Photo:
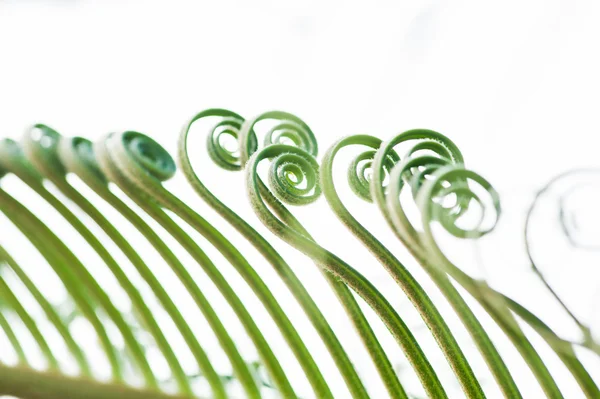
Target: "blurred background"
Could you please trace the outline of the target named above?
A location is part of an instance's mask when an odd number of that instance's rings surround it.
[[[112,131],[137,130],[152,136],[174,154],[178,134],[185,121],[204,108],[219,107],[230,109],[248,118],[273,108],[292,112],[305,120],[317,136],[322,152],[341,136],[365,132],[386,139],[405,130],[419,127],[437,130],[456,142],[465,156],[467,166],[485,176],[503,196],[503,214],[497,230],[477,244],[455,247],[452,254],[478,263],[469,272],[489,279],[490,284],[530,307],[563,336],[578,340],[577,332],[531,271],[524,248],[523,231],[526,210],[538,189],[554,176],[569,169],[598,166],[600,86],[600,3],[593,0],[466,1],[418,0],[376,1],[172,1],[0,0],[0,136],[18,139],[29,125],[41,121],[67,136],[80,135],[93,139]],[[533,219],[532,248],[538,264],[560,295],[598,333],[600,314],[598,253],[570,247],[559,229],[556,204],[560,194],[550,194]],[[364,248],[347,244],[353,240],[330,212],[324,200],[299,212],[320,243],[349,259],[384,290],[414,326],[420,323],[407,302]],[[207,185],[256,226],[260,224],[241,195],[244,190],[241,176],[203,169]],[[590,190],[568,206],[573,220],[589,241],[598,239],[600,214],[595,210],[600,189]],[[352,210],[405,262],[412,264],[374,207],[346,195]],[[496,335],[507,356],[516,356],[511,366],[526,398],[542,395],[529,371],[505,338]],[[537,340],[567,398],[582,397],[574,381],[558,360]],[[309,282],[316,271],[310,261],[277,241],[278,248],[295,260],[298,273]],[[203,213],[211,213],[178,177],[169,186]],[[365,364],[359,372],[374,379],[369,390],[385,394],[372,366]],[[19,242],[5,219],[1,219],[1,243]],[[14,179],[2,184],[26,201],[27,190]],[[600,371],[600,360],[581,352],[584,363]],[[332,303],[329,315],[339,330],[345,326]],[[290,367],[300,370],[281,342],[281,356],[288,357]],[[499,394],[489,376],[489,397]],[[358,339],[348,332],[348,345],[358,345]],[[319,302],[326,308],[333,297],[324,297]],[[233,182],[230,186],[218,185],[223,177]],[[367,355],[357,348],[355,362]],[[310,392],[301,379],[299,391]],[[473,347],[473,362],[481,361]],[[274,330],[273,342],[282,341]],[[462,395],[457,384],[454,398]],[[403,355],[397,353],[400,369]],[[274,273],[265,265],[264,274]]]

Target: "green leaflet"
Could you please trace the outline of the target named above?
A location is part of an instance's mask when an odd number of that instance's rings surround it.
[[[0,365],[0,393],[26,398],[198,397],[196,381],[200,380],[209,397],[230,398],[233,382],[245,397],[258,398],[270,392],[285,398],[299,398],[293,377],[265,336],[251,308],[246,305],[209,254],[217,252],[236,270],[268,313],[299,364],[315,398],[333,398],[335,390],[307,345],[259,272],[258,261],[250,260],[235,243],[198,213],[195,202],[185,203],[162,184],[177,174],[175,161],[155,140],[135,131],[111,134],[94,143],[80,137],[68,138],[40,123],[28,130],[20,144],[7,139],[0,143],[0,176],[12,173],[58,214],[98,257],[94,261],[78,255],[27,202],[0,186],[0,211],[31,244],[47,264],[39,265],[53,272],[64,287],[75,316],[66,319],[32,279],[32,266],[17,261],[20,249],[10,245],[10,237],[3,238],[0,248],[0,334],[17,354],[17,366]],[[576,356],[573,343],[564,340],[528,309],[463,272],[444,255],[431,230],[435,223],[457,239],[476,239],[491,231],[500,215],[500,198],[488,180],[465,168],[463,156],[453,142],[439,133],[422,129],[405,132],[385,142],[370,135],[349,136],[336,142],[318,163],[317,137],[302,119],[284,111],[269,111],[248,120],[226,109],[208,109],[197,114],[185,125],[180,137],[177,160],[185,177],[200,198],[250,242],[280,278],[308,318],[353,399],[373,397],[367,381],[352,360],[352,349],[345,345],[286,259],[275,248],[273,240],[282,240],[308,257],[322,272],[364,345],[390,398],[410,398],[413,394],[403,384],[359,304],[362,300],[385,325],[430,398],[449,398],[450,394],[398,309],[342,255],[326,250],[327,243],[318,243],[285,204],[309,206],[323,194],[334,213],[371,253],[415,307],[445,357],[466,397],[485,398],[484,385],[479,381],[456,338],[428,294],[394,254],[376,238],[390,231],[370,232],[348,210],[337,192],[333,165],[338,153],[350,146],[363,149],[348,166],[347,181],[355,195],[374,203],[395,235],[436,284],[469,333],[505,398],[521,398],[521,392],[502,356],[454,284],[459,284],[478,302],[517,349],[548,398],[564,397],[543,359],[525,335],[518,321],[529,324],[559,357],[589,399],[600,396],[597,384]],[[214,334],[233,374],[220,375],[204,341],[192,328],[194,321],[186,318],[157,272],[113,221],[67,179],[69,172],[76,175],[131,226],[140,231],[147,245],[151,245],[186,291]],[[205,119],[215,122],[206,133],[206,154],[219,168],[245,172],[245,191],[257,217],[276,237],[262,235],[206,187],[192,166],[192,159],[203,154],[187,147],[192,124]],[[194,266],[204,271],[240,322],[259,360],[246,358],[212,302],[189,269],[147,221],[149,216],[186,250]],[[72,329],[73,318],[87,321],[110,370],[110,379],[98,381],[93,356]],[[199,371],[189,375],[154,310],[147,304],[149,294],[179,332]],[[130,302],[132,311],[121,311],[113,302],[110,292],[94,277],[99,268],[113,276]],[[78,370],[78,377],[67,375],[42,325],[54,328]],[[36,344],[47,368],[34,371],[25,339],[15,331],[25,331]],[[149,354],[157,351],[169,368],[169,382],[159,379]],[[43,316],[33,316],[16,290],[15,281],[28,292]],[[461,225],[460,218],[479,207],[481,218],[469,229]],[[175,214],[207,241],[197,243],[170,215]],[[413,224],[406,211],[406,198],[411,198],[418,208],[420,223]],[[587,327],[575,319],[586,338],[580,345],[599,353]],[[114,184],[139,208],[132,208],[114,192]],[[122,253],[120,259],[102,243],[106,238]],[[271,123],[262,138],[258,131],[263,122]],[[267,174],[259,176],[261,164],[268,164]],[[551,294],[567,309],[540,274]],[[121,257],[131,264],[132,270],[119,263]],[[256,372],[261,368],[268,377],[268,383]],[[10,321],[19,319],[19,330]]]

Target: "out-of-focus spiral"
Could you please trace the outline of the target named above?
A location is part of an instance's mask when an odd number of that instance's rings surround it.
[[[590,200],[590,198],[596,198],[600,189],[600,170],[580,171],[572,171],[564,175],[561,180],[568,179],[584,173],[589,176],[585,181],[579,182],[575,185],[571,186],[565,193],[561,195],[558,201],[559,207],[559,219],[562,231],[571,245],[575,248],[593,251],[600,251],[600,240],[598,234],[598,224],[600,221],[600,213],[595,205],[596,200]],[[582,203],[577,201],[580,197],[584,197],[588,203]]]
[[[538,191],[527,212],[524,234],[526,252],[533,270],[571,318],[575,321],[583,334],[583,345],[596,352],[600,352],[600,346],[588,323],[581,320],[578,315],[577,309],[571,309],[550,283],[545,272],[539,266],[533,256],[531,248],[531,229],[536,211],[552,200],[555,200],[554,215],[560,226],[561,231],[571,247],[580,250],[596,251],[600,250],[600,244],[598,240],[598,230],[597,223],[600,215],[597,210],[596,201],[598,178],[600,174],[600,169],[579,169],[563,173],[553,178]],[[548,221],[548,215],[545,211],[543,217]],[[584,191],[595,186],[595,191]]]
[[[580,169],[566,172],[554,177],[538,191],[528,210],[526,221],[525,238],[528,253],[531,259],[529,244],[529,232],[533,216],[539,205],[553,197],[556,204],[556,214],[561,230],[571,246],[575,248],[589,250],[600,250],[600,243],[597,238],[597,228],[589,229],[589,225],[596,228],[599,215],[596,211],[594,198],[597,193],[599,183],[600,169]],[[587,202],[573,204],[574,201],[583,199]],[[597,186],[594,192],[584,191]],[[589,231],[585,234],[586,226]]]
[[[66,170],[58,158],[57,153],[57,148],[62,136],[59,132],[44,124],[36,124],[29,129],[22,138],[21,143],[25,156],[42,174],[56,178],[62,179],[66,175]]]
[[[13,171],[14,165],[24,160],[24,156],[21,148],[18,143],[11,139],[6,138],[1,140],[0,141],[0,178],[9,173]]]

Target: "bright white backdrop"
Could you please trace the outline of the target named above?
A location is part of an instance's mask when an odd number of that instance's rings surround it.
[[[132,129],[149,134],[173,152],[180,126],[196,112],[209,107],[226,107],[248,117],[270,109],[283,109],[297,114],[312,127],[323,150],[340,136],[367,132],[385,139],[414,127],[432,128],[449,136],[461,147],[469,166],[488,178],[504,197],[504,215],[498,230],[480,245],[485,270],[494,285],[532,307],[567,337],[573,331],[528,270],[522,239],[524,212],[537,187],[558,173],[571,168],[598,165],[600,86],[600,57],[598,52],[600,4],[592,0],[468,1],[251,1],[84,1],[0,0],[0,136],[18,138],[29,124],[42,121],[66,135],[81,135],[94,139],[109,131]],[[599,283],[598,255],[569,252],[551,232],[554,221],[552,214],[540,223],[535,240],[540,257],[561,289],[586,320],[592,320],[594,287]],[[385,274],[359,245],[348,245],[352,240],[321,202],[301,211],[306,223],[325,246],[360,264],[356,267],[385,286]],[[238,195],[244,190],[240,177],[226,175],[235,188],[218,187],[218,174],[212,177],[216,193],[228,199],[250,220],[254,216]],[[399,247],[373,207],[348,201],[390,247]],[[581,396],[573,380],[551,355],[551,369],[570,399]],[[541,394],[523,363],[516,359],[513,365],[528,398]],[[204,209],[180,179],[170,184],[178,193]],[[301,273],[313,265],[281,244],[280,248],[296,258]],[[374,371],[367,366],[360,372],[373,377],[373,392],[380,392]],[[600,219],[594,212],[579,221],[594,226]],[[17,197],[23,188],[15,183],[12,191]],[[2,233],[1,242],[8,245],[9,238]],[[490,396],[498,394],[490,382]],[[401,295],[388,286],[389,295]],[[600,362],[590,360],[597,372]],[[582,262],[596,267],[579,268]],[[397,256],[405,257],[401,247]]]

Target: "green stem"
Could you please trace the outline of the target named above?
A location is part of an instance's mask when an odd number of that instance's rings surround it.
[[[436,245],[430,230],[431,215],[426,213],[433,206],[432,195],[433,184],[428,180],[418,192],[422,215],[424,233],[417,233],[408,220],[401,206],[399,197],[402,186],[404,173],[427,162],[436,162],[442,165],[450,161],[443,158],[424,157],[406,161],[395,166],[390,175],[390,184],[386,193],[383,183],[385,162],[395,146],[403,142],[422,139],[433,140],[443,145],[452,157],[451,161],[457,165],[461,165],[463,161],[462,155],[454,143],[439,133],[423,129],[418,129],[403,133],[382,144],[375,155],[373,162],[371,185],[371,193],[388,223],[396,234],[426,270],[430,269],[434,273],[447,273],[461,285],[484,307],[513,343],[533,372],[545,393],[552,398],[563,397],[547,368],[508,310],[493,306],[483,298],[480,289],[481,284],[477,284],[457,267],[451,264]],[[495,195],[492,187],[479,176],[462,169],[453,172],[452,179],[474,178],[486,184],[483,188]],[[436,174],[436,184],[441,178]],[[446,169],[442,167],[439,174]],[[422,164],[417,162],[423,160]]]
[[[49,372],[40,372],[24,367],[8,367],[0,365],[0,395],[10,395],[25,399],[104,399],[111,398],[134,399],[192,399],[192,396],[173,396],[151,390],[141,390],[121,384],[105,384],[86,378],[73,378]]]
[[[89,364],[87,359],[81,348],[70,333],[67,326],[63,321],[52,304],[47,300],[17,262],[9,254],[1,245],[0,247],[0,261],[4,261],[13,272],[19,279],[37,302],[44,312],[46,316],[59,333],[65,342],[72,355],[76,361],[83,376],[88,377],[92,376]]]
[[[248,223],[229,208],[208,190],[194,171],[191,164],[187,146],[188,136],[191,126],[196,120],[209,116],[234,117],[241,121],[240,115],[224,110],[207,110],[196,115],[185,127],[180,138],[178,158],[183,173],[198,195],[244,236],[270,263],[302,307],[314,327],[320,336],[335,362],[351,393],[353,398],[367,398],[368,394],[350,360],[329,324],[304,286],[288,264],[266,239],[261,235]],[[340,290],[346,287],[337,281],[329,273],[324,273],[330,284],[338,285]]]
[[[333,160],[340,149],[352,145],[365,145],[376,150],[381,144],[381,140],[371,136],[357,135],[340,140],[331,147],[323,158],[320,175],[324,194],[332,210],[342,222],[370,251],[379,261],[402,289],[418,311],[424,321],[431,331],[458,378],[465,392],[468,397],[482,397],[484,394],[467,360],[443,318],[429,297],[416,280],[394,255],[353,216],[344,205],[336,191],[333,179]],[[442,275],[437,273],[429,273],[433,280],[447,297],[454,299],[450,302],[457,308],[471,334],[476,341],[489,366],[507,398],[517,398],[521,396],[513,379],[493,344],[479,323],[463,301],[456,301],[457,297],[455,290],[449,290],[450,286]]]
[[[396,373],[393,366],[361,309],[355,297],[348,286],[335,275],[330,272],[327,267],[315,262],[318,267],[326,278],[353,324],[373,362],[383,383],[386,388],[389,395],[393,398],[403,397],[405,393]],[[293,215],[268,189],[263,182],[259,180],[259,189],[262,197],[270,208],[287,226],[313,241],[315,241],[304,227]]]
[[[98,254],[108,267],[131,300],[133,305],[147,330],[151,334],[170,367],[181,392],[190,396],[193,392],[187,377],[171,346],[164,335],[162,330],[142,296],[118,263],[110,254],[100,241],[96,239],[92,232],[88,229],[65,207],[60,206],[52,200],[54,206],[59,212],[82,236]],[[158,295],[161,294],[167,295],[162,289],[157,289],[160,284],[150,269],[112,224],[98,212],[96,208],[80,194],[64,181],[62,182],[54,180],[53,182],[60,190],[64,194],[77,205],[100,226],[107,235],[123,252],[160,300],[165,298]]]
[[[98,160],[103,172],[159,223],[181,244],[208,275],[236,314],[256,347],[258,353],[278,390],[285,398],[292,398],[296,396],[279,362],[273,353],[268,343],[241,300],[225,279],[216,266],[204,252],[162,209],[162,206],[176,213],[178,207],[187,207],[182,203],[177,203],[172,206],[165,206],[165,196],[177,199],[170,194],[158,183],[141,184],[128,176],[123,175],[127,167],[140,168],[135,159],[130,159],[126,153],[113,160],[112,157],[118,154],[115,148],[108,150],[106,146],[110,137],[94,146]],[[253,271],[244,268],[244,263],[231,262],[242,275],[248,277]],[[139,171],[138,179],[148,179],[147,172]],[[287,337],[294,350],[296,342]],[[285,321],[274,318],[275,322],[280,325]],[[151,140],[143,136],[144,140]],[[159,146],[153,142],[152,146]]]
[[[140,293],[115,259],[90,230],[57,198],[44,187],[40,179],[36,184],[35,176],[25,176],[19,174],[25,178],[25,182],[58,211],[97,253],[109,269],[131,300],[133,306],[164,356],[171,369],[180,390],[186,394],[192,394],[192,389],[183,368],[177,359],[172,348]],[[126,256],[149,285],[156,281],[152,272],[133,248],[111,223],[84,197],[67,182],[65,169],[57,157],[56,152],[60,137],[57,133],[39,125],[37,129],[44,131],[44,138],[52,140],[50,146],[42,147],[40,139],[34,140],[29,134],[24,141],[24,149],[29,159],[43,177],[49,180],[69,199],[89,216],[108,236]]]
[[[0,328],[4,333],[9,341],[17,356],[18,360],[18,364],[23,365],[28,365],[27,357],[22,346],[13,329],[11,325],[5,317],[1,310],[0,312]]]
[[[503,300],[507,301],[512,311],[533,328],[546,342],[553,350],[565,365],[577,382],[587,398],[591,399],[600,397],[600,389],[575,354],[572,344],[559,338],[553,330],[535,315],[518,303],[505,296]]]
[[[51,371],[59,371],[59,364],[47,341],[39,329],[36,322],[29,314],[15,295],[2,276],[0,276],[0,297],[5,306],[13,310],[19,317],[28,331],[36,342],[46,360]]]
[[[240,125],[237,132],[239,147],[239,168],[247,164],[249,156],[256,151],[252,143],[257,142],[254,130],[255,125],[264,120],[272,119],[277,122],[266,134],[264,142],[266,146],[273,144],[288,142],[293,142],[294,146],[304,150],[314,158],[318,152],[318,143],[313,133],[306,123],[294,115],[283,111],[268,111]],[[328,271],[326,267],[317,263],[317,267],[322,271],[352,322],[376,368],[390,396],[394,398],[401,397],[406,394],[388,357],[362,311],[355,297],[345,283]],[[305,228],[269,190],[258,177],[258,187],[262,197],[273,212],[290,228],[312,241],[314,240]],[[231,165],[223,164],[223,160],[213,156],[213,160],[220,160],[219,165],[225,167]]]
[[[260,397],[260,391],[247,363],[243,359],[230,335],[219,319],[218,315],[184,266],[169,248],[145,221],[109,190],[107,179],[97,168],[92,149],[87,147],[91,144],[80,138],[75,138],[70,142],[61,143],[61,158],[69,171],[75,173],[102,198],[116,209],[134,226],[142,233],[169,265],[190,294],[192,298],[207,320],[231,363],[235,373],[249,398]],[[216,396],[226,396],[223,384],[203,349],[191,330],[188,324],[157,280],[153,279],[153,285],[161,302],[175,323],[195,357],[200,368],[211,384]],[[83,157],[87,153],[92,156]],[[130,197],[132,192],[126,192]]]
[[[79,307],[96,331],[111,365],[114,379],[119,382],[123,381],[122,367],[120,363],[117,350],[111,342],[103,325],[96,313],[95,304],[98,303],[107,313],[122,334],[126,344],[130,347],[132,354],[144,372],[144,377],[148,386],[157,387],[158,383],[151,371],[138,341],[134,338],[130,328],[108,297],[78,259],[54,233],[25,207],[0,188],[0,209],[23,233],[39,251],[52,267]]]
[[[363,276],[340,258],[316,244],[311,240],[286,225],[272,214],[265,203],[260,192],[257,168],[260,161],[267,158],[273,158],[273,165],[294,165],[301,169],[304,174],[311,173],[307,178],[308,184],[306,190],[311,187],[318,167],[314,158],[303,150],[292,146],[273,144],[255,153],[248,162],[246,173],[248,190],[251,202],[255,212],[267,227],[275,234],[294,247],[313,259],[317,263],[323,266],[351,288],[368,303],[384,323],[405,353],[409,361],[414,368],[423,385],[425,390],[431,397],[444,398],[446,394],[435,372],[410,331],[394,309],[380,292]],[[280,176],[285,175],[283,171],[271,169]],[[291,199],[291,192],[286,198]],[[315,191],[314,196],[319,194]]]

